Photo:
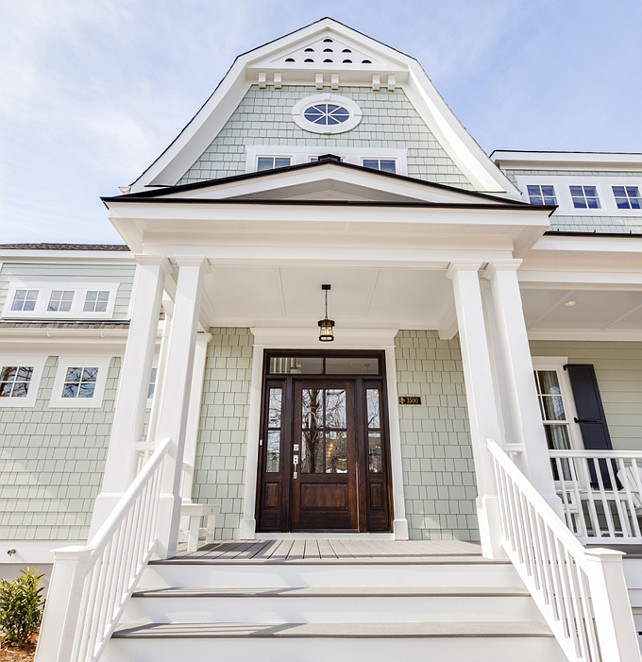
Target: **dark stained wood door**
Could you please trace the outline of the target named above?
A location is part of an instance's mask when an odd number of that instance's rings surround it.
[[[294,383],[294,431],[292,451],[291,514],[291,531],[359,531],[357,483],[359,470],[356,440],[354,405],[354,383],[347,381],[312,380]]]

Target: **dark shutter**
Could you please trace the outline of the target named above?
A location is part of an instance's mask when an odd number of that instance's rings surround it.
[[[579,424],[584,445],[587,450],[612,450],[612,444],[604,412],[603,406],[593,365],[587,364],[569,364],[564,367],[568,372],[574,397],[577,414],[575,422]],[[605,462],[600,462],[600,472],[602,476],[604,486],[610,489],[611,483]],[[597,480],[593,463],[590,463],[591,482],[597,484]]]

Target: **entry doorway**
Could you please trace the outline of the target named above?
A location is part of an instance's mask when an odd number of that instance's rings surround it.
[[[264,359],[263,398],[256,511],[258,532],[391,532],[392,507],[384,357],[382,352],[266,352]]]

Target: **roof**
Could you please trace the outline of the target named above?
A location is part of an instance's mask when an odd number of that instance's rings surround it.
[[[58,250],[62,251],[73,250],[102,251],[130,251],[130,248],[125,244],[81,244],[59,243],[16,243],[12,244],[0,244],[0,250],[6,249],[7,250]]]

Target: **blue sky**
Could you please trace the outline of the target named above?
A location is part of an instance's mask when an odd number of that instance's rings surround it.
[[[457,116],[484,149],[537,149],[642,152],[642,86],[639,79],[642,60],[642,0],[396,0],[326,0],[320,3],[298,0],[99,0],[25,0],[0,4],[0,242],[121,242],[108,221],[99,196],[117,193],[117,186],[129,183],[164,149],[207,98],[228,69],[236,55],[328,15],[417,58]]]

